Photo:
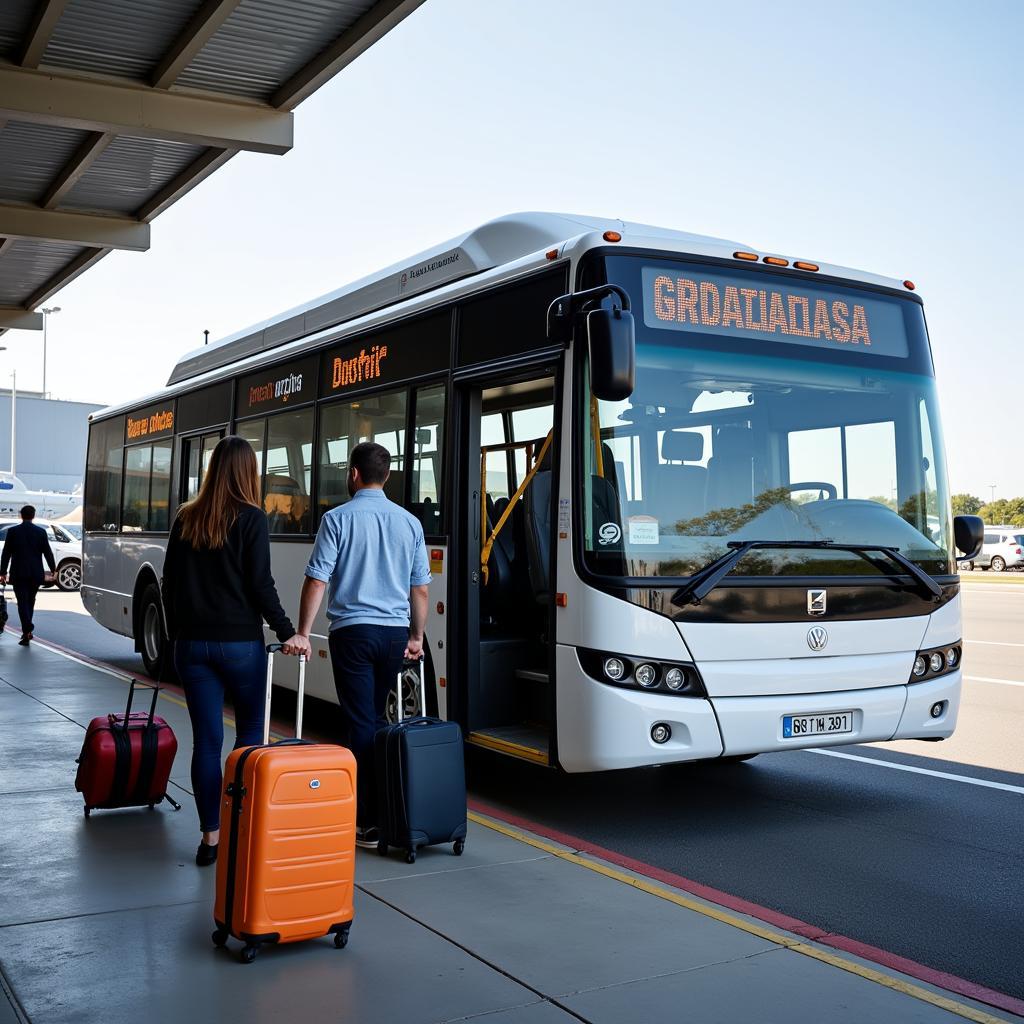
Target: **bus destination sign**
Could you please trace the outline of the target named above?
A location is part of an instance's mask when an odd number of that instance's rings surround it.
[[[173,434],[175,422],[175,417],[173,403],[169,405],[152,407],[127,414],[125,424],[125,435],[126,443],[131,443],[146,439],[163,437]]]
[[[274,366],[239,380],[236,403],[238,416],[242,417],[270,410],[303,404],[315,398],[315,383],[318,357],[313,356],[294,363]]]
[[[906,331],[899,301],[851,291],[826,288],[803,282],[790,282],[773,275],[731,275],[709,272],[700,267],[646,266],[642,272],[644,323],[649,327],[756,340],[769,339],[788,344],[854,351],[899,358],[909,355]]]
[[[388,345],[380,343],[359,346],[358,351],[352,345],[336,354],[330,353],[326,362],[324,385],[326,393],[336,392],[360,384],[370,384],[381,379],[385,376],[382,365],[388,357]]]

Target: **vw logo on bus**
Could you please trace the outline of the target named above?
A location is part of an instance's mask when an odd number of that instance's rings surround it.
[[[807,638],[808,645],[812,651],[821,651],[826,647],[828,640],[828,634],[824,627],[819,626],[815,626],[808,631]]]

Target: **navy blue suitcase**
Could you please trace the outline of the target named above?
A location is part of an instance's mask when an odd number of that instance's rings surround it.
[[[456,855],[462,855],[467,831],[467,808],[462,733],[458,724],[424,716],[402,720],[402,672],[398,676],[398,722],[376,733],[374,750],[380,835],[377,851],[386,856],[390,846],[405,849],[407,863],[415,863],[417,848],[451,842]],[[424,661],[419,661],[420,709],[425,711]]]

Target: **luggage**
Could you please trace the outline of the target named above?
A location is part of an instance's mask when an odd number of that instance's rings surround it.
[[[375,736],[374,747],[380,838],[377,851],[386,856],[390,846],[405,848],[407,863],[414,863],[418,847],[452,842],[455,855],[462,855],[467,831],[467,807],[462,734],[458,724],[424,716],[402,720],[402,672],[398,676],[398,722],[379,731]],[[423,658],[419,662],[420,708],[426,711]]]
[[[177,811],[182,806],[167,794],[169,778],[177,748],[177,741],[172,729],[155,711],[160,688],[154,685],[150,712],[131,712],[136,683],[132,681],[125,713],[94,718],[89,724],[78,763],[75,787],[84,796],[84,813],[87,818],[93,809],[144,806],[152,807],[166,799]]]
[[[300,657],[295,739],[269,743],[270,713],[274,651],[282,648],[281,643],[267,646],[266,708],[263,744],[233,749],[225,765],[221,820],[222,836],[228,835],[217,862],[214,943],[223,947],[230,934],[245,943],[240,960],[251,963],[263,942],[292,942],[334,934],[337,949],[346,946],[353,917],[356,797],[356,763],[351,751],[338,745],[320,744],[301,739],[305,659]]]
[[[0,633],[4,630],[9,619],[9,615],[6,598],[6,585],[0,586]]]

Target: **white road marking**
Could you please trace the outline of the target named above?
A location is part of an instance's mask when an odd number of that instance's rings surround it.
[[[1004,642],[990,641],[970,639],[964,639],[964,643],[1017,647],[1024,647],[1024,643]]]
[[[1024,795],[1024,787],[1012,785],[907,765],[838,751],[819,748],[808,748],[809,752],[844,759],[865,763],[901,771],[935,777],[1018,794]]]
[[[1024,681],[1010,680],[992,677],[982,677],[970,675],[965,675],[963,678],[970,681],[976,681],[1006,685],[1020,687],[1024,687]]]

